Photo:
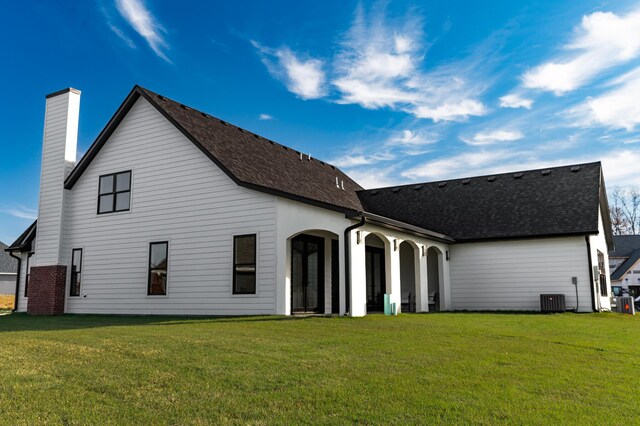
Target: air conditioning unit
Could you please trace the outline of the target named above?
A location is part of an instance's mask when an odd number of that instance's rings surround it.
[[[541,294],[540,297],[541,311],[545,313],[560,312],[565,312],[565,294]]]
[[[615,310],[617,312],[629,314],[633,315],[635,314],[634,301],[633,297],[627,297],[629,296],[622,297],[622,296],[617,298],[617,302]]]

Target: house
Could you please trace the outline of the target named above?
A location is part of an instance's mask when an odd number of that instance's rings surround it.
[[[640,235],[622,235],[620,236],[614,236],[614,240],[615,250],[609,251],[609,258],[611,274],[611,286],[627,290],[634,297],[640,296]]]
[[[0,309],[9,308],[13,308],[17,272],[17,260],[13,258],[7,253],[4,251],[7,249],[7,245],[0,241]]]
[[[540,294],[565,294],[567,308],[587,312],[611,309],[607,252],[613,245],[604,180],[600,162],[367,190],[334,166],[136,85],[83,157],[76,164],[76,142],[80,92],[70,88],[47,96],[38,220],[7,249],[22,260],[17,286],[17,310],[38,314],[80,313],[221,315],[327,313],[356,316],[382,311],[386,294],[399,311],[470,310],[540,310]]]

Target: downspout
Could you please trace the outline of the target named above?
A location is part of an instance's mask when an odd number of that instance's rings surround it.
[[[591,252],[591,248],[589,236],[585,236],[588,258],[589,273],[590,279],[590,289],[592,304],[592,308],[594,312],[598,312],[596,304],[596,298],[594,286],[593,268],[592,263]]]
[[[16,284],[15,288],[14,305],[13,312],[16,312],[18,307],[19,293],[19,285],[21,273],[21,261],[22,263],[21,257],[15,256],[11,250],[7,253],[12,257],[18,260],[18,265],[16,277]]]
[[[350,231],[364,225],[366,221],[365,217],[362,215],[360,222],[356,224],[352,225],[348,227],[344,230],[344,241],[345,263],[345,315],[348,315],[350,312],[350,249]]]

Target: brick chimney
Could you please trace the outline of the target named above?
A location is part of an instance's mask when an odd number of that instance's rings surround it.
[[[64,181],[75,165],[76,159],[80,96],[80,91],[72,88],[68,88],[46,96],[46,101],[39,203],[35,249],[29,283],[27,312],[35,314],[64,314],[66,267],[62,250],[62,237],[64,230],[64,215],[68,191],[64,189]]]

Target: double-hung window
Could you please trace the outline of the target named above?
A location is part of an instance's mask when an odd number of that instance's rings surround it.
[[[100,176],[99,181],[98,214],[124,211],[128,211],[130,207],[131,181],[131,171],[127,171]]]
[[[234,236],[233,269],[233,294],[256,294],[256,234],[244,235]]]
[[[165,242],[154,242],[150,243],[149,265],[148,276],[148,295],[167,295],[167,282],[168,260],[168,242],[164,241]]]
[[[80,296],[80,291],[82,272],[82,249],[73,249],[72,252],[71,277],[70,284],[70,296]]]

